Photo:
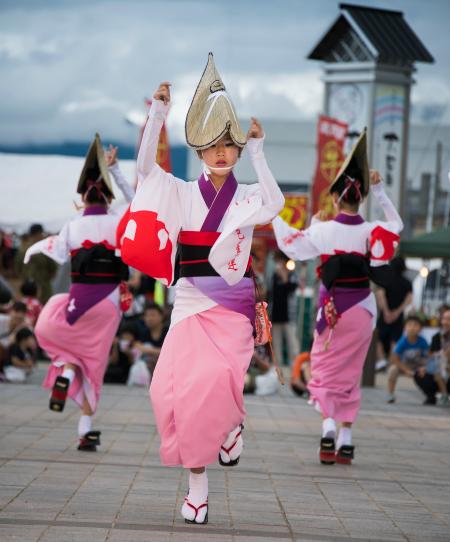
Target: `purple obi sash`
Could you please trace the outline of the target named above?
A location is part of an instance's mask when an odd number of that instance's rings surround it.
[[[230,287],[221,276],[192,276],[186,278],[205,295],[218,304],[233,311],[240,313],[249,318],[253,326],[255,319],[255,297],[253,279],[249,277],[244,277],[235,285]],[[209,210],[199,233],[199,238],[205,239],[201,234],[216,232],[220,225],[237,189],[237,181],[231,171],[220,190],[217,192],[211,181],[203,173],[199,179],[199,187],[203,198]],[[190,235],[195,235],[195,232],[189,232]]]
[[[322,284],[319,291],[319,307],[322,309],[320,318],[316,321],[316,329],[320,335],[327,326],[323,308],[327,299],[331,296],[333,297],[335,306],[339,315],[341,314],[366,298],[367,298],[371,291],[370,288],[354,288],[334,287],[331,291],[326,289],[326,287]]]
[[[118,286],[118,284],[93,284],[73,283],[70,288],[69,293],[69,298],[66,310],[66,320],[71,326],[86,312],[113,292]]]

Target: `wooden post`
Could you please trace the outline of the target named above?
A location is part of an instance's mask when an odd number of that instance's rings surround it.
[[[363,370],[362,379],[362,387],[375,387],[375,374],[376,352],[376,347],[378,335],[376,328],[373,332],[372,338],[366,358]]]

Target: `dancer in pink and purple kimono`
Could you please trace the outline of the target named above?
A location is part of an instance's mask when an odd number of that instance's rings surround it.
[[[108,207],[114,197],[108,169],[108,165],[127,201],[131,201],[134,193],[121,174],[116,163],[116,148],[111,148],[106,159],[98,134],[88,152],[78,185],[78,191],[82,196],[84,212],[63,226],[59,234],[45,239],[31,246],[25,256],[25,262],[34,254],[41,252],[61,264],[71,259],[71,286],[68,294],[59,294],[50,298],[40,314],[35,327],[35,332],[39,345],[50,355],[51,361],[43,386],[52,390],[49,406],[53,412],[63,412],[67,396],[74,400],[82,412],[78,426],[79,444],[78,449],[82,451],[95,451],[100,443],[100,431],[92,431],[92,418],[97,408],[112,342],[119,324],[121,306],[125,300],[119,284],[128,277],[128,268],[115,253],[116,245],[116,231],[122,215],[109,211]]]
[[[284,206],[284,198],[268,167],[262,150],[264,135],[261,125],[254,118],[247,136],[241,130],[232,104],[210,55],[207,66],[197,89],[186,120],[187,143],[196,149],[204,165],[204,173],[195,182],[184,182],[163,171],[155,162],[159,132],[169,109],[170,85],[163,82],[154,95],[138,158],[138,187],[122,243],[122,257],[131,265],[169,285],[174,281],[174,272],[179,276],[170,328],[163,345],[150,388],[151,400],[161,441],[160,456],[163,464],[169,466],[181,465],[190,470],[189,489],[181,512],[187,523],[205,524],[208,520],[208,484],[206,466],[218,460],[224,466],[236,466],[243,448],[242,430],[245,413],[243,398],[244,379],[254,350],[255,295],[250,262],[250,250],[254,225],[272,220]],[[239,185],[232,172],[245,144],[259,182],[252,185]],[[179,251],[175,270],[175,255]]]
[[[320,459],[323,464],[350,463],[354,457],[351,428],[356,419],[360,406],[360,379],[376,320],[376,305],[374,295],[370,289],[370,280],[382,286],[389,282],[391,269],[386,265],[393,256],[404,223],[384,191],[379,172],[368,170],[366,147],[366,134],[364,130],[329,189],[338,213],[333,220],[321,221],[314,217],[310,227],[302,232],[290,227],[279,217],[272,221],[278,245],[290,258],[304,260],[320,257],[321,263],[319,270],[322,282],[314,341],[311,353],[311,379],[308,385],[311,399],[323,416],[322,435],[320,446]],[[371,193],[383,210],[387,221],[366,222],[358,213],[359,206],[371,187]],[[337,423],[342,424],[337,437]]]

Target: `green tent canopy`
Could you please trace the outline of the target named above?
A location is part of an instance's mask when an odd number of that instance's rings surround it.
[[[450,226],[433,232],[422,234],[408,241],[401,241],[400,246],[400,254],[404,256],[413,257],[418,257],[426,259],[435,258],[450,258]]]

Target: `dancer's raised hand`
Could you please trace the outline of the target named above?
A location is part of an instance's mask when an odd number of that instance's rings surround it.
[[[169,104],[170,102],[170,89],[171,83],[166,81],[161,83],[160,84],[158,88],[155,92],[153,96],[153,99],[163,101],[165,105]]]
[[[380,172],[377,170],[370,170],[370,184],[373,185],[380,184],[378,183],[382,182],[382,178]]]
[[[251,124],[247,134],[247,141],[251,138],[260,138],[264,137],[264,132],[261,124],[256,118],[252,117],[251,118]]]
[[[114,165],[117,161],[118,146],[114,147],[111,143],[108,148],[105,152],[105,158],[107,166],[110,167]]]

